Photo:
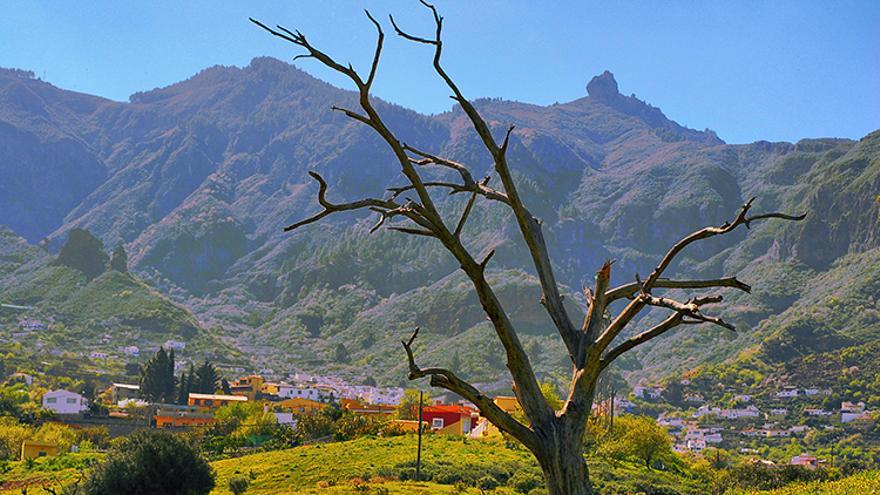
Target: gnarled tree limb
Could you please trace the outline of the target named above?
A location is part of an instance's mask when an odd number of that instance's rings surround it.
[[[408,340],[401,340],[407,356],[409,372],[409,379],[413,380],[425,377],[430,377],[430,382],[432,386],[443,388],[452,392],[471,402],[480,410],[481,414],[502,430],[521,440],[527,445],[536,443],[535,433],[499,407],[488,397],[473,386],[461,379],[450,370],[443,368],[421,368],[416,364],[412,347],[421,329],[417,326]]]
[[[658,279],[654,284],[654,288],[679,289],[692,289],[709,288],[732,287],[747,292],[751,292],[751,286],[740,281],[735,277],[725,277],[717,279],[689,280]],[[640,284],[636,282],[632,282],[611,289],[606,292],[606,297],[609,303],[622,298],[632,298],[640,289]]]
[[[740,225],[750,228],[751,222],[764,219],[775,218],[796,221],[806,218],[806,213],[799,215],[791,215],[775,212],[749,217],[747,215],[755,198],[753,197],[744,204],[733,221],[725,223],[717,227],[706,227],[687,236],[672,246],[656,267],[645,281],[645,288],[648,292],[653,288],[664,272],[680,252],[689,245],[694,242],[730,232]]]
[[[470,101],[466,98],[442,66],[441,59],[443,45],[442,36],[443,19],[434,6],[424,1],[420,0],[423,5],[432,11],[435,22],[435,35],[433,39],[414,36],[402,30],[390,15],[391,23],[399,36],[411,41],[434,46],[434,55],[433,64],[435,71],[444,81],[453,93],[452,98],[461,105],[494,161],[495,169],[501,179],[505,191],[523,237],[527,245],[540,281],[542,289],[541,301],[565,343],[572,362],[576,361],[581,344],[582,333],[577,331],[564,307],[562,296],[557,285],[539,222],[526,208],[519,195],[507,162],[507,150],[513,126],[508,127],[501,147],[497,144],[488,125]]]

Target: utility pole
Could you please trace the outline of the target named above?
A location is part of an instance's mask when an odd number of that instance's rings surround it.
[[[423,431],[422,433],[423,410],[423,393],[421,390],[419,393],[419,403],[418,426],[417,425],[418,433],[418,443],[417,458],[415,476],[415,480],[418,481],[420,480],[420,467],[421,461],[422,439]]]
[[[614,405],[616,393],[616,389],[612,385],[611,389],[610,398],[610,431],[613,435],[614,419]]]

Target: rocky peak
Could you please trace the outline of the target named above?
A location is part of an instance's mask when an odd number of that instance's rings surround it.
[[[586,87],[588,95],[592,98],[601,101],[614,101],[620,98],[618,86],[613,74],[607,70],[600,75],[593,77]]]

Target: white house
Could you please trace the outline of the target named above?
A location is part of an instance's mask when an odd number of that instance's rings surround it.
[[[811,416],[831,416],[834,412],[823,410],[824,409],[812,408],[803,409],[805,413]]]
[[[278,423],[283,425],[287,425],[291,427],[296,427],[297,421],[293,414],[294,413],[280,412],[273,412],[274,416],[275,416]]]
[[[634,386],[633,390],[633,394],[635,398],[650,399],[659,399],[662,393],[662,389],[658,387]]]
[[[42,400],[42,407],[58,414],[78,414],[88,410],[88,401],[82,396],[76,393],[64,390],[55,390],[45,393]]]
[[[708,434],[703,436],[703,440],[708,443],[720,443],[723,441],[721,433],[711,433],[713,434]]]
[[[691,440],[687,442],[687,449],[693,452],[700,452],[706,448],[706,441],[701,439],[696,440]]]
[[[139,356],[140,353],[140,349],[136,346],[128,346],[122,348],[122,352],[126,355],[131,356]]]
[[[847,423],[858,420],[867,420],[871,419],[871,413],[866,410],[866,406],[864,402],[853,403],[848,401],[842,403],[841,410],[840,421],[843,423]]]
[[[98,351],[94,351],[89,354],[89,358],[96,359],[106,359],[109,357],[107,353]]]
[[[747,394],[743,394],[739,395],[735,395],[733,399],[737,402],[744,403],[750,402],[752,400],[752,396]]]
[[[186,343],[184,342],[173,340],[168,340],[164,342],[164,348],[171,350],[182,350],[186,348]]]
[[[725,409],[721,410],[719,415],[723,418],[730,419],[735,419],[751,417],[752,418],[758,417],[760,414],[760,410],[753,405],[750,405],[745,408],[731,409]]]
[[[777,392],[775,397],[782,398],[796,398],[798,395],[798,388],[787,388]]]
[[[404,394],[404,389],[395,387],[389,388],[382,388],[370,387],[362,396],[364,400],[371,404],[376,404],[395,405],[399,404]]]
[[[786,416],[788,413],[788,409],[786,408],[772,408],[769,412],[769,416],[774,417],[782,416]]]
[[[277,387],[278,389],[277,395],[281,398],[301,398],[316,401],[321,400],[322,396],[321,390],[316,387],[310,386],[296,386],[285,383],[279,383]]]

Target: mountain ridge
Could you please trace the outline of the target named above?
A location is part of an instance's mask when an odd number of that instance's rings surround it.
[[[288,235],[281,228],[315,211],[315,186],[305,172],[316,169],[329,181],[332,201],[380,195],[401,177],[392,158],[372,132],[330,110],[331,105],[357,107],[354,94],[327,84],[283,62],[261,56],[244,68],[215,66],[177,84],[132,95],[128,104],[73,95],[68,109],[41,81],[0,73],[0,103],[10,101],[27,81],[48,94],[29,116],[17,106],[0,105],[0,172],[30,177],[29,187],[11,188],[6,200],[0,199],[1,220],[34,241],[47,237],[55,250],[71,228],[87,228],[109,245],[124,241],[134,270],[152,285],[193,310],[203,321],[218,325],[245,350],[284,349],[270,359],[282,366],[337,369],[341,373],[359,373],[356,364],[371,370],[397,367],[391,347],[407,323],[445,324],[444,313],[460,314],[457,305],[472,304],[459,294],[467,288],[455,282],[456,265],[422,239],[406,239],[383,232],[367,235],[372,219],[352,214]],[[746,199],[757,195],[756,210],[814,211],[805,223],[792,226],[758,225],[750,232],[695,246],[675,269],[688,276],[755,271],[762,262],[792,260],[812,271],[827,271],[835,259],[851,252],[866,252],[880,245],[878,219],[871,190],[878,190],[878,132],[856,141],[827,138],[785,143],[726,144],[712,132],[688,129],[666,118],[660,109],[618,91],[613,75],[607,72],[589,81],[587,96],[566,103],[543,106],[485,98],[473,102],[497,132],[514,123],[509,159],[522,193],[534,213],[541,218],[558,275],[571,299],[573,315],[583,310],[578,289],[606,258],[616,258],[614,282],[630,281],[635,273],[647,273],[666,248],[689,231],[728,220]],[[466,242],[497,249],[493,262],[507,303],[525,328],[549,328],[537,303],[539,291],[508,212],[489,204],[474,211]],[[379,111],[402,140],[471,165],[474,176],[491,175],[490,161],[459,107],[430,117],[377,99]],[[426,334],[426,351],[446,359],[439,350],[461,336],[468,368],[480,379],[493,380],[503,369],[474,365],[497,352],[484,342],[484,325],[467,316],[452,334],[440,328],[434,341]],[[38,216],[29,198],[40,197],[42,173],[29,174],[20,156],[40,163],[76,194]],[[69,139],[89,160],[49,164],[42,141],[76,131]],[[691,365],[664,345],[640,356],[653,368],[669,370]],[[559,370],[552,332],[531,332],[530,344],[545,349],[542,372]],[[734,311],[748,330],[787,305],[779,303],[754,311]],[[333,364],[335,345],[370,342],[352,351],[352,364]],[[4,128],[35,135],[34,143],[18,151]],[[439,286],[445,297],[432,304],[420,304],[431,298],[420,289]],[[444,212],[461,208],[460,197],[437,198]],[[397,323],[369,312],[376,304],[401,317]],[[762,306],[755,298],[733,296],[732,305]],[[73,180],[82,170],[94,172],[90,183]],[[846,204],[858,205],[859,211],[835,216]],[[829,240],[815,250],[810,244],[817,236]],[[443,171],[424,169],[425,177],[442,177]],[[782,264],[787,277],[804,271]],[[400,296],[420,291],[415,304]],[[730,355],[732,346],[718,345],[721,355]],[[305,352],[317,356],[306,360],[293,356]]]

